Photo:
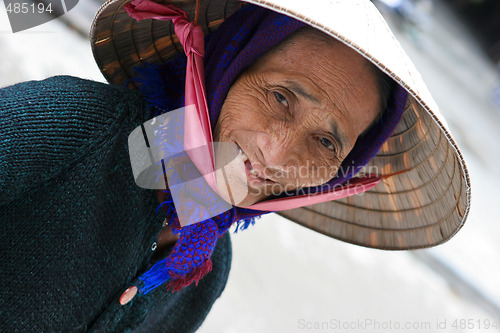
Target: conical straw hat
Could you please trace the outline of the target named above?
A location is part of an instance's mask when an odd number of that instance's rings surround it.
[[[470,181],[465,163],[442,115],[415,67],[393,35],[383,18],[369,0],[317,0],[313,1],[293,0],[273,0],[265,1],[245,0],[251,3],[291,16],[312,26],[343,42],[373,63],[409,92],[407,107],[399,124],[393,134],[364,169],[382,175],[397,173],[363,194],[328,202],[280,212],[279,214],[313,230],[344,241],[368,247],[396,250],[422,248],[436,245],[447,241],[461,228],[467,217],[470,206]],[[122,6],[130,0],[112,0],[104,4],[96,16],[91,33],[92,46],[95,58],[103,74],[109,82],[121,85],[134,76],[133,67],[143,62],[165,63],[182,51],[171,22],[164,22],[148,20],[137,22],[130,18]],[[213,31],[229,16],[241,6],[241,2],[225,0],[201,1],[198,21],[206,33]],[[170,2],[178,4],[189,13],[190,19],[195,20],[195,0]]]

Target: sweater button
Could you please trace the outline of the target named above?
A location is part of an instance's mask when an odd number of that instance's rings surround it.
[[[124,305],[131,301],[136,295],[138,290],[139,289],[135,286],[133,286],[129,288],[120,296],[119,303],[122,305]]]
[[[151,247],[151,250],[154,251],[157,249],[157,242],[154,242]]]

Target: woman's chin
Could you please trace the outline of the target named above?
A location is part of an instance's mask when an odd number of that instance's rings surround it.
[[[251,196],[253,195],[248,195],[244,198],[240,198],[240,200],[235,200],[235,197],[231,194],[226,191],[220,191],[219,194],[222,199],[227,202],[234,206],[243,208],[248,207],[262,200],[262,199]]]
[[[238,203],[237,202],[234,206],[242,208],[245,208],[250,206],[258,202],[258,201],[252,198],[245,198],[242,202]]]

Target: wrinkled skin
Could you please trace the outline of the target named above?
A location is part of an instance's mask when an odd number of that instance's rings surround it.
[[[262,57],[241,75],[229,90],[214,131],[214,141],[235,143],[249,159],[245,167],[228,169],[225,174],[233,192],[246,194],[235,204],[244,207],[286,191],[323,184],[335,176],[342,162],[351,150],[359,136],[374,122],[380,111],[380,98],[375,75],[364,58],[343,44],[332,40],[326,41],[315,34],[306,32],[295,35]],[[220,152],[216,152],[216,167],[221,167]],[[221,196],[227,200],[227,191],[221,190]]]

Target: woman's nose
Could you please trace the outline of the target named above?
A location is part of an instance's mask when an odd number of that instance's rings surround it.
[[[290,135],[286,136],[283,135],[279,136],[263,132],[259,132],[255,138],[255,144],[257,149],[256,154],[257,158],[261,158],[264,165],[269,168],[279,168],[290,167],[296,164],[298,158],[297,153],[299,144],[297,139]]]

